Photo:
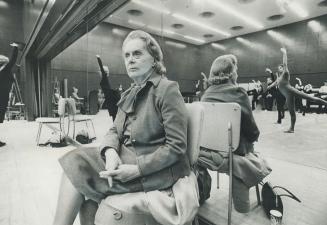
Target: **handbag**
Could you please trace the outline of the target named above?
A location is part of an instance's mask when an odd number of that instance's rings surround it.
[[[263,184],[262,189],[261,196],[262,194],[262,205],[266,214],[269,219],[270,217],[270,210],[275,210],[279,211],[283,216],[283,203],[281,197],[281,196],[285,196],[293,199],[301,203],[301,200],[295,196],[295,195],[285,188],[280,186],[272,186],[272,184],[268,182],[267,182]],[[279,189],[281,189],[288,193],[286,194],[279,194],[274,190]]]
[[[211,187],[212,180],[210,175],[207,169],[204,167],[197,165],[195,170],[195,174],[197,178],[198,185],[199,191],[199,204],[201,205],[210,197]]]

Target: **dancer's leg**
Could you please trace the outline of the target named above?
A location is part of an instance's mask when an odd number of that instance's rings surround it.
[[[302,98],[319,103],[323,105],[327,105],[327,101],[324,100],[320,98],[312,96],[298,90],[290,85],[285,86],[286,89],[295,96],[300,97],[298,98]]]
[[[84,201],[84,196],[77,191],[65,174],[63,174],[60,186],[57,207],[53,225],[72,225],[79,211],[81,206]]]
[[[291,123],[290,128],[286,131],[284,132],[289,133],[293,133],[294,131],[295,124],[296,120],[295,105],[295,98],[293,94],[291,93],[287,93],[286,100],[287,104],[291,119]]]
[[[86,200],[88,201],[84,201],[80,209],[80,215],[79,213],[80,219],[80,221],[81,225],[94,225],[95,215],[97,211],[98,207],[98,203],[94,201],[90,200]]]

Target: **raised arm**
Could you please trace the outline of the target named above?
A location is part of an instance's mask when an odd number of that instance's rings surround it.
[[[284,72],[289,72],[288,67],[288,65],[287,60],[288,62],[287,52],[285,48],[281,48],[280,50],[281,50],[283,57],[282,65],[283,63]]]
[[[14,43],[11,43],[13,44],[9,44],[13,47],[13,51],[9,61],[7,65],[6,66],[7,68],[11,70],[14,65],[16,62],[18,54],[18,44]]]

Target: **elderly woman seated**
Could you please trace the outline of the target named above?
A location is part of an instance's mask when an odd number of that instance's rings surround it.
[[[204,102],[233,102],[238,103],[241,107],[241,126],[240,141],[238,149],[234,152],[233,185],[232,195],[235,209],[240,212],[244,213],[249,211],[249,188],[259,183],[263,178],[269,174],[271,170],[266,164],[264,160],[260,160],[254,153],[253,142],[257,141],[260,132],[259,131],[253,116],[249,99],[246,90],[237,86],[237,58],[233,55],[224,55],[215,59],[212,64],[208,81],[209,88],[204,93],[201,99]],[[228,159],[219,153],[218,152],[210,151],[210,149],[201,149],[199,159],[199,164],[212,170],[217,170],[220,172],[228,172]],[[224,115],[216,115],[220,117]]]
[[[163,64],[163,56],[160,47],[155,39],[147,33],[140,31],[133,31],[126,38],[123,44],[123,56],[128,75],[135,83],[122,94],[121,99],[118,103],[118,113],[113,125],[105,137],[103,143],[100,148],[79,148],[67,154],[59,160],[64,170],[54,224],[68,225],[73,223],[78,212],[80,212],[81,224],[94,224],[101,225],[108,224],[189,224],[198,210],[197,184],[195,174],[191,172],[189,160],[186,154],[187,148],[187,127],[186,108],[176,82],[170,81],[164,77],[166,70]],[[139,220],[149,219],[149,215],[153,219],[150,223]]]

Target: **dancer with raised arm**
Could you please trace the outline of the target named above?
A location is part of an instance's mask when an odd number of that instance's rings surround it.
[[[288,69],[287,58],[287,52],[285,48],[281,48],[281,50],[283,57],[283,62],[278,68],[280,75],[275,82],[268,87],[268,89],[272,88],[273,87],[278,86],[281,93],[285,96],[287,103],[287,104],[291,119],[291,124],[289,129],[284,132],[287,133],[294,133],[294,129],[296,121],[295,104],[295,96],[306,99],[325,105],[327,105],[327,101],[324,100],[313,96],[308,95],[298,90],[292,86],[291,87],[290,80],[290,74]]]
[[[4,123],[3,122],[7,108],[8,103],[9,99],[9,93],[12,87],[12,83],[14,82],[14,77],[12,73],[12,68],[14,67],[18,54],[18,44],[14,43],[11,43],[13,44],[9,44],[13,47],[13,51],[10,60],[6,56],[2,55],[0,55],[0,123]],[[0,141],[0,147],[7,145],[5,143]]]

